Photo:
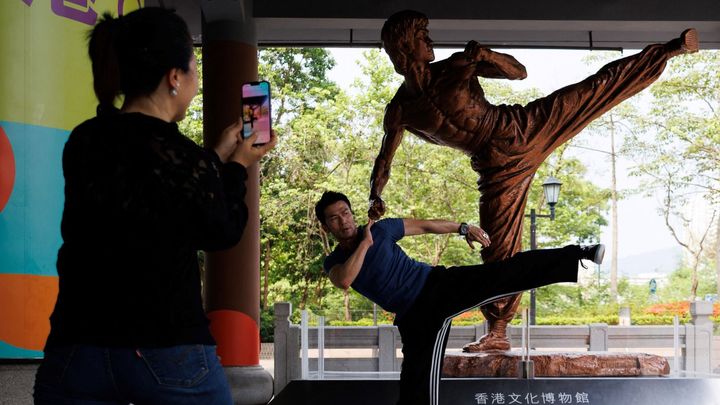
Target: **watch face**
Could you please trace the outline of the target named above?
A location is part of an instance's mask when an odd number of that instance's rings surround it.
[[[467,224],[463,223],[460,227],[460,235],[464,236],[467,235],[469,228],[469,227]]]

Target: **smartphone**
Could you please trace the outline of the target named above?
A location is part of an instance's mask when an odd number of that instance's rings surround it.
[[[266,81],[259,81],[255,82],[249,82],[242,85],[242,104],[243,126],[243,137],[248,138],[254,130],[258,135],[254,145],[262,145],[270,142],[271,126],[271,103],[270,84]]]

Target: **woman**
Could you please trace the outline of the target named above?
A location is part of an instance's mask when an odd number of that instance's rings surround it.
[[[241,121],[230,126],[222,133],[215,149],[203,150],[179,133],[176,122],[182,119],[198,88],[197,68],[188,27],[174,12],[156,8],[144,8],[116,19],[108,15],[90,33],[89,53],[92,64],[95,92],[99,101],[98,115],[75,128],[64,149],[65,201],[61,230],[64,242],[58,254],[59,295],[51,320],[51,331],[45,347],[45,358],[37,373],[34,394],[36,404],[181,404],[186,403],[231,404],[230,391],[202,308],[197,250],[229,249],[239,241],[247,220],[247,208],[244,203],[246,168],[255,163],[275,145],[275,135],[267,146],[253,147],[254,135],[243,141]],[[112,102],[120,95],[125,96],[121,110],[114,109]]]

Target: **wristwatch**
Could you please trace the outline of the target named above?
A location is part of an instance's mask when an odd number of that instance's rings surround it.
[[[463,222],[464,223],[461,223],[458,231],[459,235],[464,236],[465,236],[468,234],[469,230],[469,226],[468,224]]]

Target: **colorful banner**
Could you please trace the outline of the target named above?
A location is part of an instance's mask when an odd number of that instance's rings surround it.
[[[49,319],[57,294],[57,276],[55,264],[61,242],[60,223],[64,200],[61,160],[63,147],[72,128],[94,115],[96,101],[93,94],[91,69],[87,53],[87,34],[102,13],[109,12],[114,15],[124,14],[143,6],[141,0],[3,0],[0,4],[0,135],[0,358],[27,358],[42,357],[42,349],[49,330]]]

